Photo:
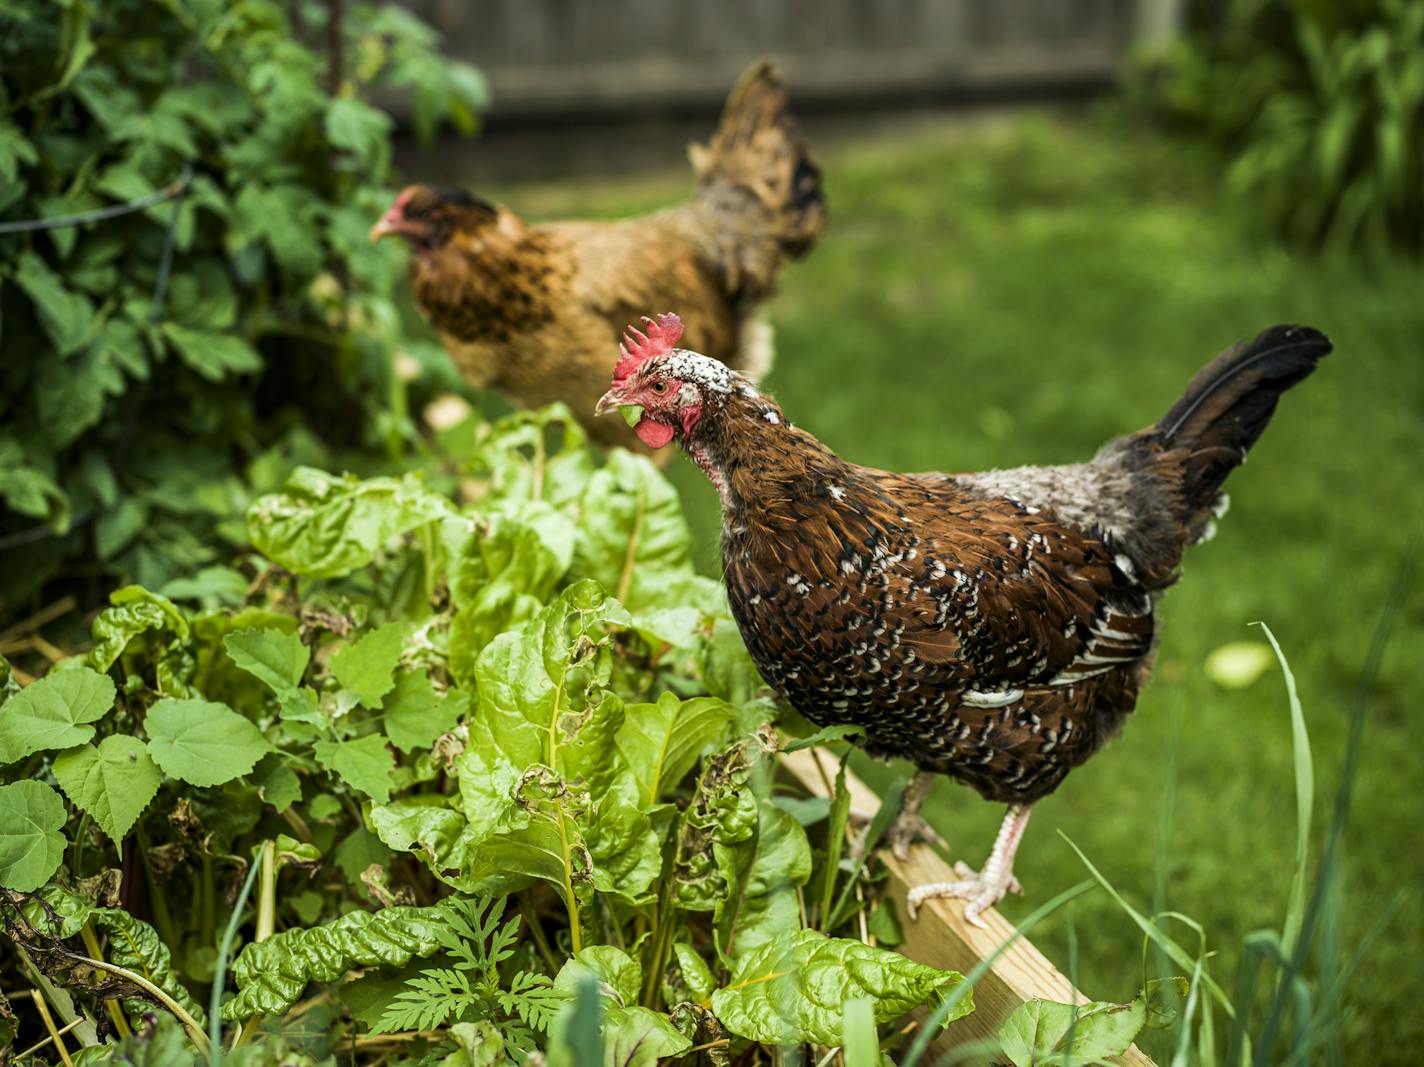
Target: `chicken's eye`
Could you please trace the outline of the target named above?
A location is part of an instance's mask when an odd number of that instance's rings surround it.
[[[655,381],[650,386],[650,390],[654,395],[663,396],[668,392],[670,387],[668,383],[664,381]]]

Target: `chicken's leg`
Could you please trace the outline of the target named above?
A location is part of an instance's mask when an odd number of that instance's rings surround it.
[[[918,814],[934,783],[935,775],[930,772],[918,771],[904,792],[899,812],[884,832],[883,841],[900,861],[908,860],[910,845],[920,841],[947,849],[947,842]],[[871,819],[852,813],[851,820],[862,824],[851,845],[850,858],[857,863],[864,856]]]
[[[952,897],[968,900],[964,915],[967,921],[982,928],[985,924],[979,918],[980,912],[995,905],[1008,893],[1021,893],[1022,889],[1012,872],[1013,860],[1031,813],[1031,805],[1014,804],[1009,807],[990,855],[981,872],[976,873],[963,862],[957,862],[954,869],[960,880],[920,885],[912,889],[906,898],[911,918],[924,900],[939,897]]]
[[[936,777],[933,773],[921,770],[916,772],[905,792],[900,811],[886,831],[886,840],[895,856],[902,861],[908,860],[910,844],[920,841],[947,847],[946,842],[920,815],[920,811],[932,788]]]

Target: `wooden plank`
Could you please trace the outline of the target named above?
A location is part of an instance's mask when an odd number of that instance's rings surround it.
[[[478,65],[494,86],[494,116],[501,120],[614,109],[654,110],[674,105],[713,108],[720,103],[737,72],[757,56],[773,55],[782,63],[798,102],[850,103],[931,93],[966,94],[1102,82],[1117,76],[1132,38],[1136,0],[908,0],[872,5],[860,0],[728,0],[714,5],[695,0],[606,0],[598,4],[570,4],[565,0],[489,0],[477,5],[427,0],[406,0],[442,32],[446,53]]]
[[[917,845],[904,863],[887,850],[878,853],[889,875],[888,889],[902,919],[905,954],[920,962],[965,973],[986,958],[1014,933],[1015,927],[992,908],[982,913],[985,929],[965,922],[962,901],[937,899],[920,906],[917,919],[910,922],[904,899],[911,886],[954,879],[954,874],[932,849]],[[987,1039],[992,1041],[1006,1016],[1019,1005],[1035,997],[1065,1003],[1089,1000],[1026,938],[1017,939],[974,986],[975,1012],[951,1025],[930,1049],[939,1055],[961,1044]],[[783,767],[813,794],[824,796],[830,793],[836,769],[834,759],[814,748],[781,755]],[[868,820],[879,808],[880,798],[849,771],[846,779],[852,798],[852,812]],[[1153,1061],[1134,1046],[1111,1062],[1126,1067],[1153,1067]],[[987,1065],[993,1061],[986,1053],[956,1062]]]

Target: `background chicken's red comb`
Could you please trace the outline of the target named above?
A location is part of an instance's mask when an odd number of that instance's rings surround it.
[[[625,332],[623,341],[620,345],[621,357],[615,368],[613,377],[615,381],[625,380],[633,374],[640,365],[650,359],[669,353],[683,333],[683,325],[677,314],[667,313],[658,315],[656,322],[645,316],[641,319],[646,326],[646,334],[630,325]]]

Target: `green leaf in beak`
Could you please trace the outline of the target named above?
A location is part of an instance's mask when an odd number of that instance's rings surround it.
[[[621,405],[619,409],[627,424],[631,428],[636,427],[642,417],[644,410],[643,406],[635,404]]]

